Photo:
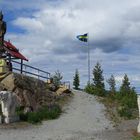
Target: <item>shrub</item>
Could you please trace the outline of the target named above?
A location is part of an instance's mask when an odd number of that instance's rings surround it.
[[[62,112],[60,106],[56,105],[52,106],[50,109],[49,107],[48,115],[48,119],[53,119],[58,118],[58,117],[61,113]]]
[[[28,119],[28,114],[25,114],[24,111],[24,106],[21,106],[16,108],[16,112],[20,119],[20,120],[25,121],[29,120]]]
[[[93,94],[94,88],[93,90],[93,85],[88,83],[87,84],[84,90],[84,91],[90,94]]]
[[[127,93],[123,94],[119,93],[115,95],[117,102],[119,103],[118,110],[117,110],[120,116],[126,118],[126,119],[130,119],[135,117],[136,113],[134,113],[137,109],[138,108],[137,103],[137,96],[134,90],[132,88],[127,95]]]
[[[45,106],[41,108],[38,112],[38,114],[41,119],[42,120],[46,118],[47,118],[48,114],[48,107],[45,107]]]
[[[134,140],[140,140],[140,137],[138,136],[137,136],[132,139]]]
[[[128,107],[129,108],[136,108],[137,106],[137,98],[134,96],[125,96],[123,97],[122,97],[121,101],[121,105],[124,106]]]
[[[28,121],[27,119],[28,122],[33,124],[40,123],[41,123],[42,119],[39,113],[37,112],[31,112],[26,114],[28,114]]]
[[[44,106],[39,110],[36,112],[34,112],[24,113],[24,107],[18,107],[16,110],[16,111],[20,118],[20,120],[24,121],[28,121],[28,122],[33,124],[40,123],[41,123],[41,121],[45,119],[46,120],[55,119],[59,117],[62,111],[59,105],[55,104],[47,106]]]
[[[61,110],[60,106],[55,104],[49,106],[45,106],[38,111],[39,114],[42,119],[53,119],[58,118],[62,111]]]
[[[132,116],[133,112],[134,111],[126,106],[122,107],[124,106],[122,106],[118,108],[118,112],[120,116],[121,117],[125,117],[123,118],[129,119],[133,118],[133,114]]]
[[[58,69],[55,73],[55,74],[52,78],[53,83],[57,88],[61,85],[61,81],[63,77],[59,71]]]
[[[104,93],[106,93],[104,89],[96,87],[94,87],[93,90],[93,94],[98,95],[96,96],[101,96],[102,97],[107,95]]]

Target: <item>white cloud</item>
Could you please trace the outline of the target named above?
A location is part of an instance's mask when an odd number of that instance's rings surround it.
[[[116,78],[118,82],[121,80],[119,74],[123,75],[125,73],[133,74],[134,69],[139,71],[139,62],[140,58],[139,56],[140,50],[138,45],[140,42],[139,40],[140,36],[139,30],[140,26],[140,20],[139,16],[140,2],[139,0],[117,0],[90,0],[86,1],[82,0],[76,0],[54,1],[50,3],[50,1],[41,0],[41,2],[36,2],[36,4],[33,0],[29,2],[16,2],[20,9],[33,9],[37,10],[28,13],[19,15],[14,21],[11,21],[15,27],[19,27],[26,32],[22,34],[15,33],[8,33],[7,38],[10,38],[15,45],[19,47],[22,52],[27,56],[32,64],[37,65],[43,68],[46,66],[48,70],[52,71],[56,69],[60,69],[69,80],[72,80],[73,74],[76,68],[80,69],[81,74],[81,78],[82,83],[86,83],[87,67],[87,51],[85,46],[86,44],[77,40],[76,39],[76,35],[84,33],[89,32],[90,37],[91,55],[91,68],[95,65],[96,61],[100,61],[105,69],[105,73],[112,74],[118,74]],[[4,2],[5,4],[10,5],[14,9],[16,4]],[[135,78],[133,78],[134,81],[139,81]],[[47,64],[49,67],[48,69]]]
[[[38,31],[42,31],[44,28],[43,24],[38,20],[34,18],[26,18],[20,17],[14,21],[13,20],[13,24],[16,26],[18,26],[23,29],[24,29],[29,32],[33,32],[32,31],[36,32],[36,30],[38,34]]]

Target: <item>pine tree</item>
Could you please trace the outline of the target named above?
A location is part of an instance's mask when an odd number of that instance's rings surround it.
[[[107,81],[108,85],[109,83],[110,89],[111,94],[115,94],[116,93],[116,89],[115,85],[116,87],[115,79],[113,75],[111,75],[111,76]]]
[[[120,115],[121,116],[122,116],[129,119],[134,117],[135,111],[137,108],[137,95],[135,91],[135,88],[130,86],[130,82],[128,77],[125,73],[123,80],[122,79],[122,84],[120,88],[120,93],[119,91],[120,98],[118,95],[119,99],[118,97],[121,107],[122,108],[119,108],[118,112]]]
[[[79,89],[80,81],[78,69],[76,69],[74,78],[73,79],[73,83],[74,89]]]
[[[56,74],[52,77],[54,85],[58,88],[60,86],[61,82],[61,81],[63,77],[59,71],[58,69],[55,73]]]
[[[94,69],[93,70],[93,74],[94,78],[93,79],[93,83],[95,91],[94,90],[95,94],[96,94],[100,96],[103,96],[105,93],[105,87],[104,83],[103,70],[102,71],[101,66],[99,62],[98,61]]]
[[[120,88],[120,93],[123,95],[129,94],[131,91],[130,82],[128,77],[125,73],[125,75],[123,79],[122,84]]]

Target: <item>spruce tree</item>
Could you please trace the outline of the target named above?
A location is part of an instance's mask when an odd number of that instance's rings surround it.
[[[129,94],[131,91],[130,82],[128,77],[125,73],[125,75],[123,79],[122,84],[120,88],[120,93],[123,95]]]
[[[79,89],[80,81],[78,69],[76,69],[75,74],[73,79],[73,83],[74,89]]]
[[[98,64],[96,64],[94,69],[93,70],[93,78],[94,76],[93,80],[94,90],[95,94],[99,95],[100,96],[104,96],[105,92],[105,87],[104,82],[103,71],[99,62],[96,63]]]
[[[111,75],[111,77],[107,80],[107,84],[108,83],[110,87],[109,86],[111,94],[115,94],[116,93],[116,89],[115,85],[116,87],[115,79],[113,75]]]

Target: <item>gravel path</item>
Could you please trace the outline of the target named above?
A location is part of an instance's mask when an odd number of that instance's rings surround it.
[[[104,109],[105,109],[103,105],[96,101],[95,97],[93,96],[80,91],[74,91],[74,96],[72,100],[65,108],[65,113],[63,113],[59,119],[51,121],[44,121],[42,125],[24,128],[14,129],[4,129],[0,128],[0,140],[52,140],[125,140],[125,136],[122,137],[122,133],[118,130],[116,133],[116,129],[114,129],[110,121],[105,117],[104,112],[105,114]],[[126,140],[128,140],[128,138],[126,138]]]

